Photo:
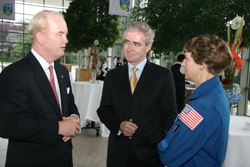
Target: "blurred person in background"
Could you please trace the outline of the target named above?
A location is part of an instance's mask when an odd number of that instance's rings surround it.
[[[176,93],[176,99],[178,111],[178,115],[181,112],[184,107],[185,95],[185,70],[181,65],[181,64],[185,58],[185,55],[183,54],[179,54],[177,58],[177,63],[171,67],[171,70],[173,74],[175,83]]]
[[[122,66],[121,59],[120,57],[117,57],[117,60],[116,67]]]

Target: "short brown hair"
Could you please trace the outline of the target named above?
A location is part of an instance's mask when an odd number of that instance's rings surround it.
[[[193,38],[187,42],[186,42],[184,46],[184,50],[191,53],[192,58],[194,59],[195,63],[200,64],[204,63],[207,64],[208,68],[208,72],[217,75],[221,74],[231,63],[232,61],[232,57],[231,52],[229,47],[225,42],[225,41],[215,36],[211,35],[200,35],[200,36]]]

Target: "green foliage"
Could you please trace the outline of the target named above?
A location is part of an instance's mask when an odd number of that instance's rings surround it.
[[[69,33],[67,37],[68,37],[69,42],[67,45],[67,51],[73,51],[75,52],[79,50],[87,48],[93,45],[94,40],[98,40],[100,44],[99,43],[99,47],[102,51],[110,47],[114,46],[116,40],[119,40],[121,37],[119,28],[119,24],[118,20],[119,16],[111,15],[108,14],[109,4],[109,0],[73,0],[70,5],[66,12],[63,14],[67,23]]]
[[[245,25],[243,31],[243,46],[250,46],[250,18],[249,11],[250,1],[242,0],[174,0],[149,0],[146,8],[134,8],[132,12],[133,12],[132,19],[134,20],[147,22],[156,32],[155,41],[152,48],[153,52],[158,55],[162,54],[177,53],[183,51],[183,46],[186,41],[196,36],[203,34],[212,34],[216,35],[225,40],[227,40],[227,30],[226,23],[231,20],[237,15],[241,16],[244,15],[245,17]]]

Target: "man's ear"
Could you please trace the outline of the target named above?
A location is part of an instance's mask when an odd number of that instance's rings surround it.
[[[45,40],[44,33],[42,32],[37,32],[36,37],[37,42],[41,45],[43,45],[43,44]]]
[[[153,43],[149,43],[146,47],[146,52],[149,52],[151,50],[152,44]]]

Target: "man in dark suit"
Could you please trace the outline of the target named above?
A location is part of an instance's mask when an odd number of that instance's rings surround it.
[[[97,112],[101,120],[111,132],[109,138],[108,146],[107,167],[163,167],[160,161],[157,149],[157,145],[165,136],[165,131],[169,130],[177,115],[174,83],[172,73],[165,68],[149,62],[146,58],[146,53],[151,49],[154,37],[154,32],[145,22],[135,22],[126,29],[124,36],[124,55],[128,62],[127,64],[109,71],[105,79],[101,103]],[[132,72],[133,66],[138,68],[137,72]],[[138,82],[135,87],[135,83],[129,83],[137,80]],[[134,86],[135,90],[131,90]]]
[[[181,68],[181,64],[185,58],[185,56],[184,54],[180,54],[177,58],[177,63],[171,67],[171,70],[173,74],[175,83],[176,93],[176,99],[177,103],[178,113],[180,113],[184,107],[185,95],[185,70],[182,66]]]
[[[67,68],[53,61],[64,55],[65,47],[68,41],[66,36],[67,34],[67,26],[62,15],[56,12],[48,11],[42,11],[35,15],[32,19],[29,26],[29,30],[32,43],[32,48],[28,55],[19,61],[10,65],[4,69],[0,76],[0,136],[9,139],[6,162],[6,167],[69,167],[73,166],[72,157],[72,147],[71,138],[77,135],[80,129],[79,114],[75,104],[68,72]]]

